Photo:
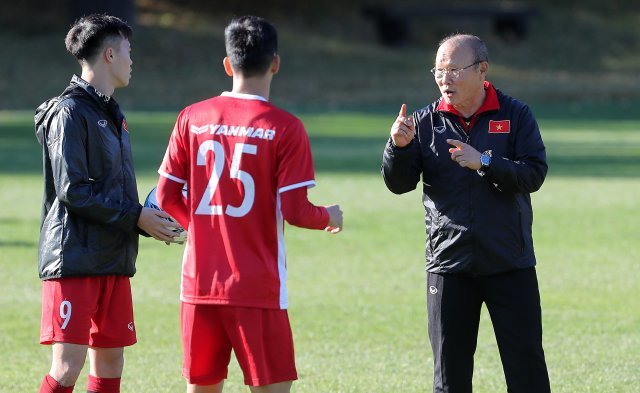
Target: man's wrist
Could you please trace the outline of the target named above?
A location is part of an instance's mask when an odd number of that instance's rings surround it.
[[[413,140],[410,141],[410,142],[403,146],[400,146],[396,145],[392,137],[389,140],[390,147],[397,150],[402,150],[408,148],[413,142]]]
[[[492,161],[492,150],[486,150],[481,154],[480,159],[480,167],[477,171],[479,175],[484,176],[487,174],[490,169]]]

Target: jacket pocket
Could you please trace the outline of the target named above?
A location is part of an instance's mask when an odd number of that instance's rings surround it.
[[[529,205],[522,206],[522,204],[519,205],[520,225],[521,247],[521,255],[533,252],[532,224],[533,222],[533,213]]]
[[[439,214],[435,208],[429,208],[426,212],[425,216],[426,238],[426,248],[425,252],[428,260],[434,256],[436,239],[438,235],[439,224]]]
[[[89,238],[88,231],[88,225],[85,220],[65,210],[65,217],[63,221],[64,233],[64,237],[63,241],[65,245],[64,249],[68,249],[79,246],[85,249],[88,247]]]

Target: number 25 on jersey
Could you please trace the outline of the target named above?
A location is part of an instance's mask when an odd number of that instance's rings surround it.
[[[206,166],[208,152],[213,152],[214,160],[213,170],[209,179],[205,190],[196,209],[195,214],[204,215],[223,215],[223,206],[210,204],[224,170],[225,156],[224,148],[220,142],[208,140],[202,143],[199,147],[196,161],[198,166]],[[229,175],[231,179],[237,179],[244,185],[244,197],[242,203],[238,206],[227,205],[224,210],[224,214],[234,217],[242,217],[249,213],[253,205],[255,196],[255,184],[252,176],[247,172],[240,170],[240,164],[243,154],[257,155],[257,146],[252,144],[238,143],[235,145]]]

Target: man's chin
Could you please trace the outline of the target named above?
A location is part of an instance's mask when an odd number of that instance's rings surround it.
[[[130,79],[128,79],[126,80],[120,81],[120,84],[115,88],[120,88],[127,87],[129,85],[130,81]]]
[[[455,103],[451,96],[443,94],[442,97],[445,101],[448,104],[453,106]]]

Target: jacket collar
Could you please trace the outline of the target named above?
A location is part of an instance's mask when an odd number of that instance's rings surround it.
[[[71,80],[70,85],[75,87],[76,86],[81,88],[86,91],[89,95],[101,104],[108,104],[112,99],[111,97],[104,94],[95,89],[93,86],[76,74],[74,74]]]
[[[76,74],[74,74],[72,78],[69,86],[66,91],[77,90],[82,91],[91,98],[92,101],[107,114],[113,117],[113,119],[119,130],[124,129],[128,132],[126,125],[126,121],[124,121],[124,116],[120,110],[119,106],[115,99],[109,96],[107,96],[98,91],[91,85]]]

